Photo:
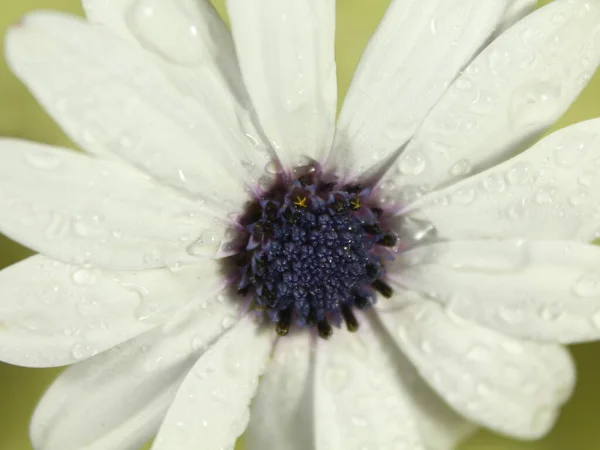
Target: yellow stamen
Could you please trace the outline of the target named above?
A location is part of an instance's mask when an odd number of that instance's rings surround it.
[[[308,207],[307,206],[306,201],[307,203],[307,197],[301,196],[297,196],[296,199],[293,204],[296,206],[304,208]]]
[[[355,198],[355,199],[350,200],[350,204],[353,210],[359,210],[361,207],[361,202],[359,198]]]

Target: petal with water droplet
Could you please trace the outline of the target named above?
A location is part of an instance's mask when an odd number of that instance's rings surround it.
[[[0,231],[15,240],[41,253],[64,262],[89,265],[114,270],[137,270],[196,262],[201,258],[217,258],[224,244],[231,239],[228,222],[211,216],[215,212],[200,202],[190,200],[163,186],[157,184],[139,172],[117,162],[91,157],[72,151],[24,141],[5,139],[0,141],[0,210]],[[194,252],[186,251],[190,244],[203,235],[202,243],[196,245]],[[49,158],[53,159],[52,167],[48,165]]]
[[[454,182],[465,176],[452,171],[452,167],[459,161],[465,161],[477,172],[494,165],[536,138],[550,125],[560,117],[577,97],[600,63],[600,47],[597,43],[600,36],[600,3],[583,0],[557,0],[531,14],[497,38],[472,61],[433,109],[399,158],[410,158],[417,153],[426,160],[426,169],[418,174],[406,175],[395,165],[385,176],[384,181],[389,178],[395,181],[397,191],[401,193],[406,185],[422,186],[428,190]],[[557,23],[552,18],[561,13],[565,19]]]
[[[493,168],[441,190],[422,197],[404,212],[415,219],[432,222],[438,237],[444,239],[508,238],[538,240],[545,239],[590,241],[598,237],[600,226],[600,120],[594,119],[562,129],[545,138],[523,153]],[[476,193],[468,202],[461,201],[465,191]]]
[[[418,416],[413,411],[408,386],[399,378],[389,346],[376,334],[383,332],[371,325],[366,317],[362,317],[358,333],[350,334],[345,331],[336,333],[327,341],[317,341],[315,384],[316,393],[315,404],[316,450],[351,448],[352,449],[388,447],[392,448],[421,449],[425,448],[418,422]]]
[[[390,275],[399,274],[396,281],[405,287],[425,295],[434,294],[436,300],[444,304],[449,314],[471,320],[514,336],[543,341],[569,343],[600,339],[600,330],[598,320],[600,308],[600,248],[592,245],[561,241],[542,241],[482,240],[478,241],[459,241],[435,244],[411,250],[401,255],[394,264],[402,267],[401,271],[389,270]]]
[[[164,325],[68,369],[56,380],[43,397],[34,414],[31,426],[31,439],[35,448],[50,450],[76,449],[85,448],[91,450],[118,450],[139,448],[156,433],[165,414],[175,397],[178,387],[198,358],[225,331],[221,325],[222,317],[235,311],[234,304],[214,299],[207,301],[203,299],[189,304],[174,318]],[[204,342],[202,346],[192,345],[196,340]]]
[[[348,176],[357,176],[393,155],[412,135],[458,73],[479,49],[495,28],[504,10],[505,0],[393,0],[361,59],[342,109],[330,164]],[[423,159],[409,172],[414,176],[424,170],[428,160]],[[406,161],[398,170],[404,170],[410,162]]]
[[[111,272],[68,265],[39,256],[35,256],[0,271],[0,360],[13,364],[38,367],[60,366],[82,360],[144,332],[164,322],[199,291],[209,291],[217,289],[220,283],[218,269],[214,263],[190,266],[175,272],[165,269],[159,269],[140,272]]]
[[[227,4],[235,44],[244,81],[265,135],[286,166],[291,167],[298,165],[305,157],[321,160],[329,152],[335,128],[336,103],[337,93],[334,51],[335,1],[330,0],[228,0]]]
[[[249,404],[257,389],[259,378],[265,370],[275,337],[271,328],[260,328],[251,317],[246,317],[215,343],[197,362],[182,383],[159,431],[152,449],[159,450],[178,448],[194,448],[213,449],[232,448],[236,440],[243,432],[249,422]]]
[[[458,322],[449,317],[441,306],[424,299],[421,303],[399,311],[381,314],[382,319],[393,338],[417,368],[419,372],[442,398],[460,414],[478,424],[504,434],[523,439],[537,438],[545,434],[554,423],[560,406],[570,397],[575,380],[574,366],[567,350],[560,346],[536,343],[528,340],[517,340],[465,321]],[[427,352],[421,346],[424,340],[428,341]]]
[[[73,140],[88,152],[104,156],[116,157],[187,194],[212,201],[215,207],[230,213],[246,201],[245,184],[258,176],[241,165],[247,156],[256,154],[254,146],[245,135],[243,123],[248,120],[248,111],[237,103],[229,87],[214,70],[205,70],[201,83],[184,69],[167,68],[164,61],[139,47],[77,18],[56,13],[35,13],[26,17],[21,25],[10,30],[6,39],[7,59],[12,69],[32,91],[39,101]],[[269,157],[266,153],[248,165],[257,164],[261,172]]]

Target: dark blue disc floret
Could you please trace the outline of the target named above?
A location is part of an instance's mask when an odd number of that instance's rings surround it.
[[[323,176],[318,167],[312,166],[296,179],[281,182],[250,205],[241,222],[244,232],[237,267],[239,272],[238,291],[252,300],[254,309],[264,312],[277,326],[278,335],[286,335],[293,323],[301,327],[314,325],[321,337],[326,338],[332,334],[331,324],[338,325],[343,321],[350,332],[359,328],[353,309],[364,309],[374,303],[376,291],[389,298],[393,291],[382,279],[384,270],[382,262],[387,255],[385,247],[395,247],[397,239],[394,234],[386,233],[380,226],[381,209],[368,206],[370,190],[357,185],[339,185]]]

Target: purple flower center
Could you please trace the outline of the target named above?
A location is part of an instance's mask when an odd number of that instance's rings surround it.
[[[275,323],[278,334],[286,335],[294,323],[299,327],[316,327],[321,338],[328,338],[332,332],[332,324],[338,326],[344,321],[349,332],[358,330],[358,322],[353,312],[354,308],[363,309],[375,302],[377,292],[386,297],[392,296],[392,288],[382,280],[384,273],[383,260],[390,257],[387,248],[396,246],[397,235],[388,233],[380,226],[385,212],[370,201],[370,189],[357,185],[340,185],[334,178],[324,175],[318,166],[310,166],[294,179],[281,179],[272,188],[250,204],[240,222],[242,232],[240,252],[236,257],[236,277],[238,292],[250,300],[254,309],[262,312]]]

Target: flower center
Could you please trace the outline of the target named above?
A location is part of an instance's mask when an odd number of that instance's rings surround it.
[[[236,280],[239,293],[251,301],[253,309],[262,313],[275,323],[278,335],[286,335],[294,323],[299,327],[316,327],[320,337],[327,338],[332,334],[332,324],[338,326],[344,321],[349,332],[357,331],[359,324],[352,310],[368,308],[375,300],[377,292],[388,298],[392,295],[392,288],[382,280],[384,273],[383,260],[390,255],[387,248],[396,246],[397,236],[387,232],[380,226],[385,213],[370,200],[370,189],[357,185],[341,185],[332,177],[325,176],[317,165],[296,171],[296,178],[277,181],[272,188],[250,204],[239,222],[242,230],[240,253],[236,256]]]

